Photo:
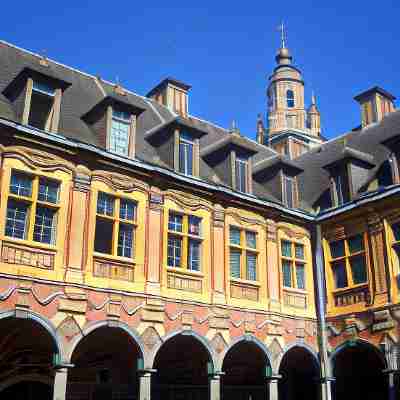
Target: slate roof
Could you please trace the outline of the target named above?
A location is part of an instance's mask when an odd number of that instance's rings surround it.
[[[153,100],[135,93],[125,88],[118,88],[112,83],[47,59],[48,67],[41,65],[40,56],[0,41],[0,117],[19,122],[19,118],[13,106],[4,94],[5,90],[10,84],[24,69],[28,68],[68,83],[63,93],[58,134],[63,135],[68,138],[100,147],[101,143],[96,131],[89,126],[82,117],[108,97],[129,105],[138,111],[136,142],[136,158],[147,163],[155,164],[168,169],[172,168],[160,154],[160,148],[155,147],[149,139],[160,132],[178,125],[198,133],[200,140],[200,153],[206,154],[207,149],[223,149],[226,142],[232,141],[232,135],[230,131],[213,123],[191,115],[186,118],[180,116]],[[298,173],[300,208],[312,212],[324,203],[321,199],[326,199],[329,188],[329,172],[325,166],[349,155],[367,160],[371,164],[363,188],[367,187],[369,182],[374,179],[382,165],[388,158],[391,152],[382,142],[400,134],[400,110],[385,117],[379,124],[373,124],[363,129],[351,131],[339,137],[325,142],[294,160],[288,161],[279,157],[275,151],[244,136],[235,139],[249,147],[253,153],[252,162],[258,168],[267,168],[282,162],[291,163]],[[228,186],[228,183],[216,178],[216,173],[204,157],[200,157],[200,178],[210,182]],[[272,189],[255,182],[257,186],[257,195],[264,200],[277,201],[282,197]]]

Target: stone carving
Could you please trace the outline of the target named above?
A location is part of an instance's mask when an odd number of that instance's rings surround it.
[[[3,262],[11,264],[25,265],[35,267],[52,270],[54,268],[55,256],[55,252],[50,252],[23,246],[5,243],[3,243],[2,247],[2,251],[1,258]]]
[[[193,292],[198,293],[202,292],[202,278],[196,278],[180,276],[170,273],[169,273],[167,278],[167,282],[168,288]]]
[[[134,280],[134,269],[133,265],[111,262],[98,259],[94,259],[93,266],[93,275],[95,276],[107,278],[111,279],[122,280],[133,282]]]
[[[269,346],[269,350],[272,356],[273,361],[276,361],[282,353],[283,351],[283,349],[279,342],[276,338],[274,338]]]
[[[338,307],[350,305],[362,302],[370,303],[370,294],[368,286],[364,287],[358,288],[347,291],[334,294],[334,298],[335,306]]]
[[[221,205],[217,204],[216,203],[213,213],[213,222],[214,226],[219,227],[223,227],[224,225],[225,217],[225,213],[224,209]]]
[[[126,192],[140,191],[145,192],[148,190],[148,185],[141,181],[137,179],[123,175],[118,173],[105,171],[94,171],[92,175],[92,179],[102,181],[114,190],[120,190]]]
[[[222,353],[227,346],[227,344],[224,339],[220,333],[217,333],[212,340],[211,343],[212,346],[218,354]]]
[[[73,178],[73,184],[74,190],[76,190],[84,192],[88,192],[90,189],[90,181],[91,183],[90,171],[86,168],[80,165],[76,167],[76,171]]]
[[[251,286],[244,284],[233,282],[232,281],[230,286],[231,292],[231,297],[233,298],[249,300],[254,301],[258,301],[259,295],[259,289],[260,288]]]
[[[208,201],[201,197],[198,197],[190,194],[175,190],[169,190],[164,193],[165,198],[171,199],[173,201],[182,208],[188,208],[192,210],[192,211],[200,209],[204,209],[210,211],[212,210],[212,204]]]
[[[381,311],[377,311],[373,312],[373,318],[372,331],[374,332],[393,328],[394,326],[394,322],[391,315],[390,314],[389,310],[379,310]]]
[[[302,294],[292,293],[284,291],[283,295],[284,303],[287,306],[304,309],[307,308],[307,296],[306,294]]]
[[[144,343],[148,349],[151,349],[156,345],[161,342],[161,339],[158,333],[154,327],[148,326],[145,330],[141,336]]]
[[[61,323],[57,329],[57,331],[61,337],[65,339],[66,341],[70,341],[72,338],[81,333],[80,327],[72,316],[69,316]]]

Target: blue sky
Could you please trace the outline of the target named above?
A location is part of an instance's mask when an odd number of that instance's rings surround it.
[[[243,134],[254,137],[257,114],[261,112],[265,117],[267,79],[275,64],[274,56],[280,43],[277,27],[283,18],[287,27],[287,45],[293,54],[295,64],[302,70],[306,85],[306,98],[309,103],[312,88],[315,92],[322,117],[323,134],[330,138],[359,125],[360,112],[353,96],[376,84],[400,97],[399,62],[399,32],[400,2],[388,0],[378,3],[354,0],[281,2],[259,1],[236,2],[232,1],[141,1],[87,2],[70,0],[66,2],[43,1],[35,2],[5,2],[2,6],[1,38],[24,48],[41,53],[45,50],[48,57],[111,81],[118,79],[126,87],[143,95],[166,76],[172,76],[192,85],[190,96],[190,113],[228,128],[234,118]]]

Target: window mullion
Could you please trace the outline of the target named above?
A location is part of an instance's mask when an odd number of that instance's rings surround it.
[[[113,228],[112,249],[112,254],[115,256],[119,255],[118,254],[118,243],[120,224],[119,218],[120,214],[120,199],[116,198],[113,199],[115,199],[114,204]]]
[[[184,269],[188,269],[188,252],[189,240],[187,235],[189,230],[189,226],[188,222],[189,219],[187,215],[183,215],[182,226],[182,234],[183,232],[182,239],[182,247],[181,252],[182,250],[181,259],[181,267]],[[185,159],[185,163],[186,165],[186,161]]]
[[[349,248],[348,241],[347,239],[344,240],[345,248],[345,259],[346,271],[347,277],[348,287],[352,287],[354,286],[353,279],[351,271],[350,262],[351,257],[350,256],[350,252]]]
[[[28,240],[33,241],[33,235],[36,216],[37,200],[38,196],[39,182],[39,177],[35,177],[33,180],[32,185],[32,192],[31,199],[30,208],[27,220],[28,228],[28,233],[27,238]]]

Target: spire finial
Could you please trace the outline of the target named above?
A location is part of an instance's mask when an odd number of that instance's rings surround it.
[[[315,94],[313,89],[312,91],[311,100],[311,104],[314,105],[316,105],[316,99]]]
[[[281,34],[281,48],[285,48],[286,47],[285,44],[285,31],[284,22],[283,19],[279,27],[278,26],[278,30],[280,30]]]

